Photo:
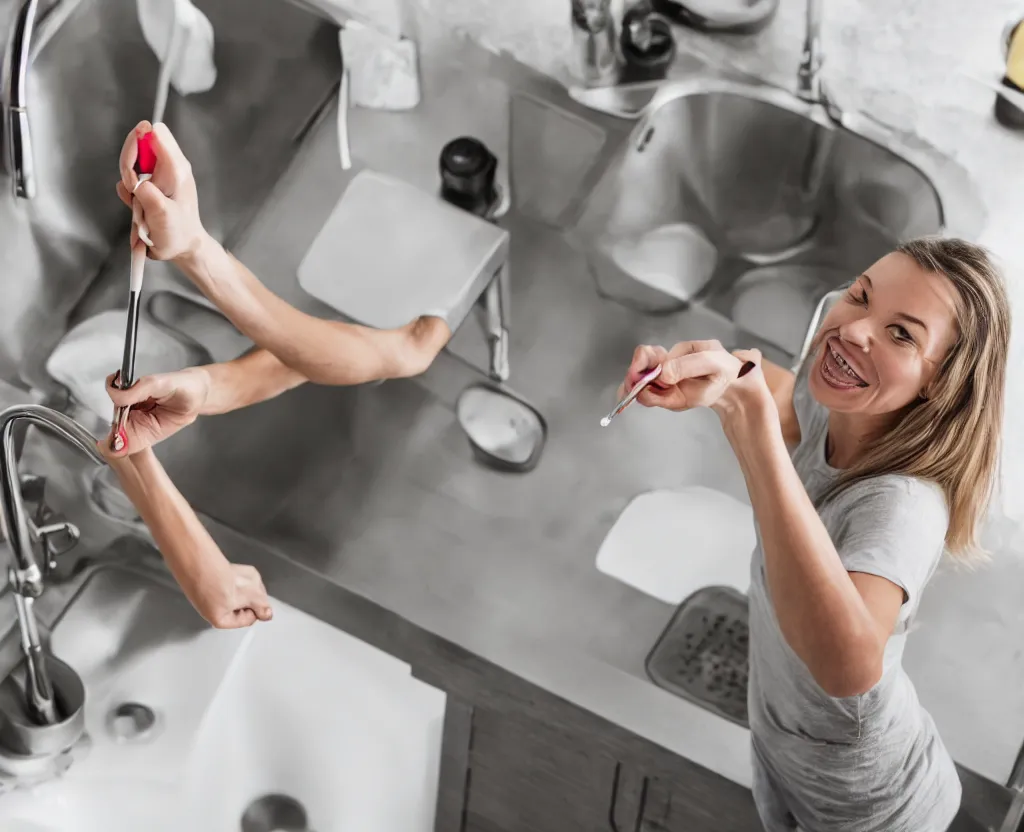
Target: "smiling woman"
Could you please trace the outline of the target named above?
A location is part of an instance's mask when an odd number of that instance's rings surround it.
[[[680,411],[704,405],[716,411],[745,476],[758,531],[749,592],[750,656],[748,708],[753,749],[755,798],[767,832],[799,829],[803,832],[946,832],[957,811],[961,790],[956,769],[900,662],[924,590],[944,551],[966,559],[978,554],[977,537],[992,487],[998,456],[1010,328],[1009,306],[1003,281],[984,250],[962,240],[930,238],[910,241],[868,268],[829,311],[797,376],[761,360],[756,351],[727,352],[716,342],[684,342],[671,348],[639,346],[623,385],[630,390],[647,371],[660,365],[658,377],[635,399],[641,404]],[[761,369],[741,376],[739,367],[753,359]]]
[[[812,351],[818,371],[810,373],[809,386],[814,398],[830,411],[829,460],[844,471],[825,496],[832,496],[854,482],[887,473],[919,477],[937,483],[946,495],[950,516],[946,542],[951,554],[966,560],[979,557],[978,534],[993,487],[999,452],[1010,328],[1009,303],[1003,281],[984,250],[963,241],[925,238],[906,243],[871,267],[853,283],[844,302],[836,304],[824,320]]]

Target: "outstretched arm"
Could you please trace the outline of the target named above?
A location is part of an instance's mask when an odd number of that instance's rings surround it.
[[[118,195],[130,208],[135,201],[152,243],[147,252],[152,259],[172,260],[244,335],[276,357],[285,367],[318,384],[348,385],[423,373],[453,334],[442,319],[427,315],[396,329],[382,330],[341,322],[324,320],[305,314],[274,294],[206,232],[200,219],[196,186],[188,160],[165,125],[141,122],[126,140],[121,153]],[[133,169],[138,153],[138,137],[152,132],[156,163],[151,180],[140,182]],[[140,245],[137,226],[132,230],[132,246]]]
[[[109,453],[109,439],[104,439],[97,445],[117,475],[124,490],[150,531],[169,569],[191,603],[204,619],[217,628],[239,628],[272,618],[272,610],[259,573],[251,566],[230,563],[166,473],[153,452],[148,449],[127,457],[115,457]]]

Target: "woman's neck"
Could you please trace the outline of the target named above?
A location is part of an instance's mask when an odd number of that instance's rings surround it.
[[[861,414],[829,412],[828,431],[825,450],[827,463],[835,468],[843,469],[851,467],[859,458],[867,444],[887,429],[889,420],[884,417],[873,416],[867,417]]]

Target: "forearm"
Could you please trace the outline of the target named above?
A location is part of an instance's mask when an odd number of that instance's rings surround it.
[[[209,390],[206,401],[200,411],[200,415],[213,415],[222,414],[273,398],[306,382],[306,376],[283,363],[272,353],[262,348],[258,348],[234,360],[217,364],[207,365],[202,368],[209,376]]]
[[[229,612],[218,604],[218,591],[228,579],[229,562],[182,495],[174,485],[151,449],[147,449],[131,456],[108,460],[118,477],[122,487],[146,525],[172,574],[190,600],[203,617],[215,624],[219,616]]]
[[[422,318],[398,329],[380,330],[358,325],[320,319],[303,313],[269,291],[252,273],[211,238],[206,238],[198,250],[177,263],[203,293],[220,309],[237,328],[259,346],[270,352],[286,366],[311,381],[322,384],[349,385],[375,380],[416,375],[425,370],[448,341],[451,334],[444,322],[436,318]]]
[[[740,409],[723,418],[723,426],[743,471],[761,536],[767,583],[783,636],[826,691],[838,695],[870,685],[875,662],[879,657],[879,636],[875,619],[855,586],[790,459],[778,419],[769,403],[763,402],[759,405]]]

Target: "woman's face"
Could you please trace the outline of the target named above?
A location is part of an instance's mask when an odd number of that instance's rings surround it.
[[[835,303],[823,322],[819,333],[820,343],[808,381],[814,398],[831,411],[879,416],[900,410],[926,392],[956,336],[955,286],[946,277],[926,271],[907,255],[895,252],[883,257],[858,278],[844,298]]]

